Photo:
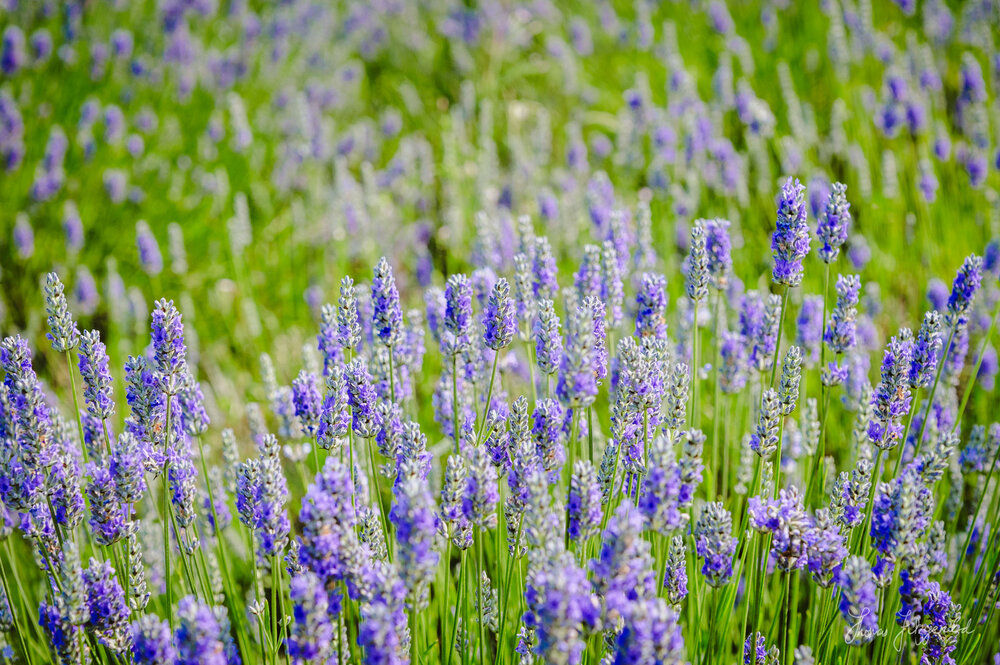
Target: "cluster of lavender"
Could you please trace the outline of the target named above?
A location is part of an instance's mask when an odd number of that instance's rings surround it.
[[[516,663],[801,665],[860,662],[962,665],[1000,659],[1000,425],[989,422],[997,361],[993,340],[1000,303],[1000,240],[981,246],[982,228],[997,236],[994,129],[999,123],[996,3],[973,2],[956,14],[939,0],[922,3],[920,31],[908,1],[886,19],[865,0],[831,0],[802,24],[827,30],[825,56],[779,31],[797,11],[768,1],[759,11],[764,48],[753,50],[722,1],[665,9],[642,1],[621,15],[609,2],[574,11],[550,4],[470,6],[451,0],[420,5],[287,2],[273,6],[169,0],[133,10],[157,20],[133,34],[119,2],[100,17],[91,3],[46,1],[2,8],[0,139],[13,244],[0,243],[4,277],[0,373],[0,661],[76,665]],[[706,23],[714,46],[711,86],[702,85],[677,32]],[[111,243],[92,221],[122,215],[135,227],[135,254],[89,260]],[[956,271],[951,284],[931,279],[921,301],[904,243],[925,249],[928,266]],[[977,220],[941,240],[939,196]],[[811,78],[829,75],[836,101],[796,88],[795,60]],[[232,210],[223,242],[200,229]],[[630,57],[625,85],[612,71],[617,50]],[[178,296],[147,305],[149,288]],[[43,271],[44,316],[33,274]]]
[[[324,306],[316,339],[290,386],[282,386],[270,355],[261,356],[267,405],[247,404],[245,426],[224,431],[217,447],[180,312],[170,300],[155,303],[148,347],[124,363],[125,413],[120,415],[108,353],[97,330],[79,332],[59,277],[49,273],[44,289],[51,347],[83,381],[69,381],[77,416],[65,419],[39,379],[28,341],[15,335],[2,343],[2,499],[8,560],[2,571],[9,653],[33,663],[53,654],[64,663],[335,662],[503,661],[673,663],[744,653],[746,663],[830,662],[857,648],[881,663],[892,640],[879,638],[893,622],[908,634],[903,648],[929,663],[953,663],[988,652],[1000,578],[996,522],[1000,494],[992,481],[1000,455],[1000,426],[971,425],[965,446],[961,434],[982,358],[966,373],[969,335],[984,293],[997,300],[996,268],[973,254],[959,268],[949,294],[924,316],[918,335],[903,327],[885,346],[879,381],[870,385],[857,275],[838,276],[835,306],[827,310],[828,294],[799,297],[814,234],[822,241],[821,262],[832,267],[852,223],[844,186],[834,185],[821,218],[810,225],[802,185],[790,178],[781,189],[772,241],[774,294],[746,291],[733,273],[729,224],[723,220],[695,221],[674,323],[669,312],[666,277],[614,248],[625,223],[621,210],[602,247],[587,246],[572,286],[561,285],[548,240],[522,218],[510,289],[502,264],[482,265],[426,292],[425,311],[406,310],[389,261],[380,259],[366,291],[345,276],[337,304]],[[440,347],[441,371],[430,400],[437,431],[430,440],[419,418],[426,334]],[[829,449],[847,457],[839,474],[826,446],[850,428],[850,444]],[[41,576],[43,594],[24,594],[21,579]],[[715,398],[701,402],[709,377],[715,372]],[[714,312],[714,322],[696,317],[700,304]],[[831,636],[839,620],[844,640]]]

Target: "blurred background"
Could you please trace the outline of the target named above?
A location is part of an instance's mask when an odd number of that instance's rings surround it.
[[[36,367],[55,393],[68,395],[66,367],[45,341],[44,274],[56,270],[65,282],[79,327],[100,329],[116,367],[148,344],[148,312],[157,297],[173,298],[183,312],[193,357],[213,415],[234,423],[247,399],[266,400],[253,384],[262,350],[274,356],[279,373],[298,367],[302,346],[314,343],[320,306],[336,301],[338,280],[348,273],[364,287],[379,256],[391,259],[406,307],[424,308],[419,286],[442,283],[447,273],[485,265],[509,276],[518,241],[517,218],[529,214],[536,233],[547,235],[566,276],[580,262],[584,245],[618,234],[628,243],[637,265],[666,273],[673,297],[683,290],[679,271],[691,219],[722,216],[732,221],[737,274],[746,288],[767,287],[777,190],[789,175],[807,184],[813,218],[834,181],[846,182],[854,221],[846,268],[862,275],[866,347],[878,349],[901,322],[916,326],[936,278],[949,283],[965,254],[982,252],[1000,229],[997,85],[1000,80],[1000,19],[994,2],[823,0],[819,4],[786,2],[501,2],[464,3],[452,0],[343,2],[213,0],[105,1],[4,0],[0,62],[0,331],[28,335],[36,350]],[[810,262],[803,293],[820,291],[823,277],[818,262]],[[610,231],[612,211],[622,211],[623,229]],[[988,327],[990,301],[974,326]]]

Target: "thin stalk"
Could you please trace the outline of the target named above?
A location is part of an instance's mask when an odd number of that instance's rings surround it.
[[[484,433],[487,421],[489,417],[490,406],[500,351],[494,351],[494,358],[492,364],[491,376],[488,389],[485,405],[485,413],[476,438],[477,442],[481,441]]]
[[[931,391],[927,399],[929,415],[931,405],[933,405],[937,387],[939,383],[943,368],[946,363],[948,355],[952,342],[957,330],[957,323],[951,326],[948,339],[943,349],[942,357],[940,358]],[[914,458],[919,453],[924,433],[930,417],[924,417],[919,433],[914,445]]]

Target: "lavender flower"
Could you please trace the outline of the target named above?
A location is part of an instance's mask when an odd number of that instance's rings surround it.
[[[348,393],[348,403],[351,407],[353,431],[359,436],[366,439],[375,436],[378,426],[377,415],[375,410],[376,394],[372,383],[372,379],[364,362],[361,358],[356,358],[348,365],[346,374]]]
[[[517,319],[513,303],[510,298],[510,288],[507,280],[501,278],[495,284],[490,294],[489,299],[483,315],[484,335],[484,340],[488,348],[498,351],[508,346],[512,341],[517,329]]]
[[[681,504],[682,474],[680,466],[671,459],[670,442],[664,437],[658,437],[652,441],[647,454],[648,462],[648,472],[643,476],[641,492],[638,503],[639,510],[645,516],[650,528],[663,535],[667,535],[682,525]]]
[[[321,579],[310,571],[305,571],[292,579],[289,588],[290,598],[294,606],[293,613],[294,620],[287,643],[289,655],[294,659],[309,662],[324,659],[329,653],[333,636],[333,626],[328,615],[329,599]]]
[[[666,317],[667,298],[666,291],[666,279],[663,275],[650,273],[643,273],[637,297],[637,310],[635,328],[635,336],[640,337],[653,337],[654,339],[665,340],[667,328]]]
[[[713,502],[705,505],[693,531],[697,555],[705,560],[701,570],[709,585],[717,588],[726,584],[732,576],[733,572],[732,566],[738,540],[732,537],[732,518],[730,512],[726,510],[721,502]]]
[[[598,392],[597,373],[594,366],[595,342],[593,335],[593,312],[582,303],[571,304],[566,329],[566,338],[556,392],[560,400],[570,408],[575,409],[586,408],[592,404]]]
[[[335,363],[330,369],[326,378],[327,391],[322,406],[319,423],[316,432],[318,446],[327,450],[339,450],[340,442],[347,437],[352,424],[351,415],[349,409],[349,397],[348,386],[343,368]]]
[[[116,652],[122,652],[130,646],[128,642],[129,636],[128,619],[130,612],[124,592],[116,577],[115,570],[109,562],[100,562],[91,557],[89,568],[83,571],[83,578],[86,589],[89,614],[88,627],[98,635],[100,643]]]
[[[586,460],[578,460],[574,465],[573,473],[571,479],[567,503],[568,515],[568,534],[571,540],[578,542],[586,542],[589,538],[597,533],[602,515],[602,505],[600,485],[593,464]]]
[[[601,626],[601,610],[597,597],[593,594],[586,573],[578,567],[572,554],[566,551],[545,555],[540,553],[529,566],[525,596],[528,610],[524,617],[525,625],[536,634],[537,641],[532,650],[546,662],[555,665],[577,665],[581,660],[586,637]]]
[[[782,188],[778,205],[777,226],[772,238],[771,246],[775,261],[772,276],[775,283],[793,287],[801,284],[803,269],[802,262],[810,248],[810,235],[806,219],[806,204],[804,194],[805,188],[796,180],[789,178]]]
[[[396,345],[401,341],[403,321],[399,295],[391,269],[386,258],[382,256],[375,267],[371,290],[371,295],[374,311],[372,321],[374,336],[382,344],[390,348]]]
[[[136,224],[136,241],[139,258],[139,262],[143,270],[149,275],[154,277],[163,271],[163,261],[159,246],[156,239],[148,225],[144,220],[139,220]]]
[[[161,390],[169,395],[174,395],[180,392],[187,374],[186,347],[184,341],[184,331],[181,315],[174,306],[173,302],[162,299],[156,302],[152,315],[152,341],[157,370],[157,378]]]
[[[79,337],[79,332],[70,312],[64,290],[64,286],[56,273],[47,273],[44,289],[48,322],[51,331],[46,336],[52,343],[53,349],[59,352],[67,352],[76,347]]]
[[[835,354],[841,354],[852,348],[855,344],[856,319],[860,290],[860,278],[855,275],[839,275],[836,283],[837,301],[823,339]]]
[[[898,337],[893,337],[885,351],[882,364],[881,379],[872,398],[874,413],[868,429],[869,439],[876,445],[884,450],[890,449],[896,445],[903,433],[902,417],[909,411],[911,397],[907,379],[911,361],[912,345],[908,329],[903,329]]]
[[[684,537],[678,535],[671,538],[667,552],[667,559],[664,571],[663,585],[666,589],[667,599],[673,605],[679,605],[688,594],[687,581],[686,547]]]
[[[301,527],[299,559],[301,565],[316,574],[326,583],[330,581],[343,581],[349,572],[350,564],[347,558],[349,551],[348,545],[356,539],[354,528],[356,518],[351,471],[347,465],[331,455],[327,459],[322,470],[308,487],[302,501],[299,516]]]
[[[804,567],[807,561],[806,556],[807,530],[811,527],[809,515],[804,509],[801,496],[795,485],[787,489],[780,489],[778,500],[762,499],[758,497],[750,497],[748,507],[749,521],[752,527],[761,533],[772,533],[771,554],[778,569],[784,571],[791,571]]]
[[[136,665],[163,665],[175,662],[176,658],[176,649],[168,621],[160,619],[154,615],[145,614],[139,617],[139,619],[131,624],[132,656]]]
[[[727,289],[732,270],[731,247],[731,241],[729,235],[730,221],[722,219],[704,220],[706,239],[706,250],[708,257],[708,270],[714,287],[721,291]]]
[[[622,271],[620,267],[616,249],[613,242],[609,240],[602,245],[601,255],[602,273],[602,287],[601,298],[608,308],[609,316],[609,322],[612,328],[616,328],[621,323],[623,316],[623,310],[624,296]]]
[[[101,341],[98,331],[91,330],[83,333],[80,338],[79,368],[84,381],[84,395],[88,412],[97,419],[108,420],[116,412],[112,392],[112,378],[109,367],[109,360],[105,346]]]
[[[224,633],[216,614],[210,606],[201,603],[193,596],[187,596],[179,602],[177,610],[179,622],[176,634],[177,665],[234,665],[234,658],[227,657],[226,642],[229,636]],[[239,658],[235,655],[235,663],[239,663]]]
[[[600,297],[602,290],[601,255],[601,248],[595,245],[588,244],[584,246],[583,257],[574,281],[575,288],[579,298]]]
[[[930,387],[934,377],[940,349],[942,345],[941,332],[941,316],[939,312],[932,310],[926,312],[912,349],[912,358],[909,371],[908,382],[911,390]]]
[[[706,298],[708,294],[709,270],[709,257],[707,253],[707,242],[705,220],[698,219],[694,222],[691,230],[690,249],[687,260],[685,276],[685,287],[688,298],[693,301],[698,302]]]
[[[315,436],[319,430],[322,413],[322,403],[323,399],[319,387],[319,378],[314,374],[303,369],[292,383],[293,400],[295,415],[299,420],[304,431],[311,436]]]
[[[436,522],[433,499],[426,481],[415,475],[401,475],[393,488],[394,501],[388,517],[395,527],[398,544],[396,552],[403,582],[407,590],[407,596],[415,602],[417,610],[425,606],[427,589],[435,574],[440,556],[434,549]]]
[[[781,415],[788,416],[794,411],[799,395],[799,386],[801,375],[802,356],[799,347],[791,346],[786,353],[782,365],[782,370],[778,393]]]
[[[532,286],[533,293],[536,300],[553,299],[559,289],[557,281],[557,267],[548,238],[542,236],[535,239],[532,271],[533,275]]]
[[[358,305],[353,280],[346,275],[341,281],[337,312],[337,330],[338,340],[342,348],[346,350],[356,350],[361,342],[362,336],[362,331],[358,311]]]
[[[465,518],[471,523],[481,528],[490,529],[495,528],[497,523],[496,506],[499,501],[499,496],[496,471],[488,454],[483,446],[475,446],[470,452],[464,489],[462,497],[462,508]]]
[[[947,304],[946,324],[950,327],[955,326],[962,320],[966,318],[982,280],[982,258],[971,254],[965,260],[956,275]]]
[[[446,333],[443,337],[442,352],[448,355],[455,355],[468,347],[472,342],[471,336],[472,328],[472,306],[473,288],[467,277],[461,273],[449,277],[446,285],[445,298],[446,305],[444,321]]]
[[[86,490],[91,509],[91,516],[89,523],[93,537],[98,544],[105,545],[111,545],[127,535],[127,523],[118,497],[113,475],[107,467],[99,466],[92,466],[90,470],[91,481]]]
[[[841,590],[840,611],[847,624],[845,628],[845,640],[848,644],[857,645],[867,644],[873,640],[878,630],[878,603],[874,576],[868,562],[861,556],[851,556],[845,562],[838,575],[837,584]]]
[[[846,197],[846,185],[839,183],[834,183],[826,203],[823,215],[818,221],[816,233],[823,245],[818,251],[820,257],[825,263],[829,264],[835,261],[839,254],[841,246],[846,242],[851,220],[850,205]]]
[[[850,472],[841,472],[833,488],[831,500],[831,513],[834,517],[843,527],[850,529],[861,524],[864,519],[864,512],[872,478],[872,462],[862,457]]]
[[[322,307],[320,331],[317,337],[317,345],[323,359],[324,367],[323,372],[324,376],[328,375],[334,365],[342,360],[341,339],[339,333],[339,328],[337,319],[338,311],[333,305],[327,304]]]
[[[53,462],[52,423],[43,391],[32,365],[31,353],[27,343],[21,336],[5,338],[0,346],[0,364],[5,373],[4,384],[7,389],[13,427],[12,438],[16,440],[20,462],[29,476],[33,476]],[[3,500],[17,508],[18,503],[9,503],[10,492]]]
[[[560,366],[563,352],[559,329],[560,321],[554,310],[554,303],[550,300],[541,300],[538,304],[538,316],[534,324],[534,334],[536,342],[536,361],[543,374],[552,375]]]
[[[113,481],[114,489],[119,501],[123,504],[133,504],[140,501],[146,489],[145,470],[142,456],[138,442],[130,432],[123,432],[118,437],[116,444],[112,449],[109,468]]]
[[[820,587],[827,588],[833,583],[836,570],[848,554],[839,526],[830,511],[826,509],[821,509],[816,512],[814,523],[805,532],[807,565],[815,580]]]
[[[769,460],[776,453],[779,442],[779,428],[781,412],[781,404],[778,392],[768,387],[763,394],[756,428],[751,438],[750,447],[757,455],[765,460]]]

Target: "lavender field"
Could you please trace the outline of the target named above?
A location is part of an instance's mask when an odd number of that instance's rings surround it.
[[[1000,300],[1000,10],[997,0],[676,1],[462,0],[0,0],[0,663],[87,665],[739,665],[1000,665],[1000,402],[995,395]]]

